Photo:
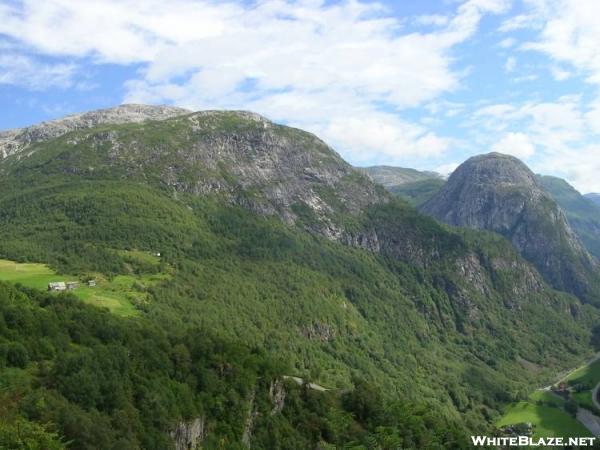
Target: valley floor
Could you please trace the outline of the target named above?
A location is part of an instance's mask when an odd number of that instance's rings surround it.
[[[508,406],[504,414],[496,424],[499,428],[524,423],[531,423],[534,427],[534,438],[549,437],[569,437],[600,436],[600,406],[597,400],[597,392],[600,388],[600,353],[583,366],[561,375],[555,385],[542,388],[531,394],[528,399]],[[568,390],[570,399],[578,406],[576,417],[574,417],[565,410],[567,401],[564,397],[553,392],[552,387],[562,385]]]

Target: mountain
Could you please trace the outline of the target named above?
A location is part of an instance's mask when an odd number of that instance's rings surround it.
[[[364,172],[374,181],[382,185],[389,191],[399,196],[413,205],[417,206],[423,203],[427,200],[445,184],[445,179],[439,174],[435,172],[388,166],[373,166],[359,169]]]
[[[5,157],[23,151],[37,142],[59,137],[71,131],[107,124],[140,123],[149,120],[160,120],[192,112],[181,108],[165,106],[154,106],[130,104],[125,104],[117,107],[68,116],[62,119],[46,122],[29,127],[0,132],[0,157]]]
[[[429,171],[420,171],[415,169],[390,166],[370,166],[372,167],[359,168],[359,170],[363,171],[376,182],[383,185],[384,187],[389,188],[419,181],[433,179],[444,179],[441,175],[435,172]]]
[[[565,213],[570,225],[590,253],[600,260],[600,205],[595,204],[592,200],[582,195],[565,181],[559,178],[547,176],[537,176],[540,183],[545,190],[550,193]]]
[[[570,292],[589,302],[599,304],[600,294],[600,279],[597,262],[587,251],[569,224],[563,211],[546,191],[526,165],[515,157],[495,153],[470,158],[453,173],[444,187],[421,207],[422,211],[450,225],[495,231],[508,238],[522,255],[533,264],[553,287]]]
[[[600,206],[600,194],[594,193],[589,193],[591,194],[587,194],[584,196],[596,204],[599,204]]]
[[[19,429],[48,442],[61,438],[77,448],[185,448],[189,435],[207,448],[306,448],[388,446],[410,448],[466,448],[470,433],[494,432],[493,422],[507,402],[523,398],[527,391],[591,355],[590,332],[600,316],[597,309],[566,293],[551,289],[537,271],[500,236],[475,230],[451,229],[417,211],[353,168],[315,135],[277,124],[250,112],[214,111],[175,114],[167,117],[147,106],[150,119],[85,122],[68,132],[36,135],[8,131],[15,143],[0,162],[0,255],[14,271],[15,262],[44,263],[67,279],[97,280],[104,293],[93,297],[95,287],[58,295],[0,283],[0,446],[19,438]],[[100,112],[107,118],[119,112]],[[111,307],[119,301],[127,308]]]
[[[556,177],[537,175],[539,183],[544,190],[551,195],[566,214],[569,224],[589,252],[598,259],[600,259],[600,207],[594,204],[594,194],[582,195],[578,192],[564,180]],[[374,166],[361,169],[370,176],[373,181],[383,185],[390,192],[418,207],[435,195],[445,185],[446,180],[435,172],[423,172],[411,169],[387,166]],[[600,194],[597,202],[600,206]]]

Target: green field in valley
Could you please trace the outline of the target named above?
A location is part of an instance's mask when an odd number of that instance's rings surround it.
[[[503,416],[496,424],[499,427],[523,423],[530,423],[534,425],[534,438],[549,437],[588,437],[592,434],[579,422],[563,410],[557,407],[540,405],[529,401],[524,401],[510,405]]]
[[[575,383],[583,383],[593,385],[597,384],[600,380],[600,359],[599,359],[586,366],[582,367],[571,373],[566,377],[566,381],[570,384]]]
[[[578,421],[568,414],[564,409],[565,400],[549,391],[545,390],[537,390],[529,396],[528,400],[509,405],[504,414],[496,424],[499,428],[509,425],[513,425],[521,423],[531,423],[535,426],[534,431],[534,438],[561,436],[565,437],[578,436],[590,436],[590,432]],[[597,360],[572,372],[565,377],[564,381],[571,386],[583,385],[587,388],[579,392],[572,392],[572,397],[579,406],[588,409],[596,414],[600,413],[594,405],[592,399],[592,391],[600,380],[600,360]]]
[[[169,278],[169,274],[161,273],[134,275],[118,275],[111,279],[107,279],[102,276],[93,277],[97,280],[97,285],[93,287],[86,286],[79,277],[65,274],[58,274],[45,264],[33,263],[19,263],[12,261],[0,259],[0,281],[5,281],[22,284],[24,286],[42,290],[46,290],[50,282],[62,282],[74,281],[81,282],[80,287],[69,291],[86,303],[109,309],[112,313],[122,316],[133,316],[139,313],[137,306],[147,300],[146,288]],[[158,258],[152,255],[141,252],[133,251],[128,253],[130,257],[142,260],[147,263],[158,263]]]
[[[579,406],[586,408],[600,416],[600,411],[595,406],[592,399],[593,391],[595,387],[600,381],[600,360],[596,360],[596,361],[573,372],[567,376],[566,381],[569,385],[574,386],[581,385],[584,389],[579,392],[575,392],[572,396]]]

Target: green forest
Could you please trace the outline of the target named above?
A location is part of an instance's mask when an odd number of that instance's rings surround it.
[[[0,447],[40,449],[173,449],[173,434],[180,424],[202,423],[202,449],[235,448],[465,449],[471,432],[496,434],[495,424],[506,404],[527,399],[531,390],[566,368],[576,366],[592,353],[591,328],[599,316],[597,309],[567,294],[551,290],[505,239],[490,233],[450,229],[418,213],[411,205],[390,196],[353,216],[340,206],[334,219],[352,233],[375,232],[379,238],[379,252],[367,251],[310,231],[319,219],[305,202],[292,205],[299,219],[293,227],[276,215],[259,214],[218,194],[200,195],[163,185],[157,173],[163,160],[154,161],[145,173],[127,158],[118,159],[114,171],[92,139],[78,132],[42,145],[30,159],[10,159],[0,167],[0,258],[12,261],[48,264],[53,271],[82,279],[103,278],[109,283],[127,277],[145,300],[132,303],[136,314],[120,314],[82,302],[76,293],[56,294],[2,282],[0,289]],[[142,126],[113,127],[128,147],[142,144],[163,151],[185,144],[185,130],[180,123],[166,121],[150,133]],[[343,178],[357,191],[365,189],[363,177]],[[224,165],[218,176],[221,183],[234,178]],[[331,204],[342,203],[331,190],[321,189]],[[226,121],[218,133],[237,127]],[[242,201],[261,193],[245,192]],[[102,137],[108,132],[103,128],[93,131]],[[89,165],[107,165],[91,172]],[[324,391],[309,387],[316,382]],[[159,258],[138,257],[159,254]]]

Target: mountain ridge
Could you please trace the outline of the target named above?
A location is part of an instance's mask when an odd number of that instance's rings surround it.
[[[587,251],[571,228],[564,213],[549,194],[543,189],[535,175],[524,163],[513,156],[491,153],[470,158],[453,173],[444,187],[419,209],[450,225],[495,231],[507,237],[525,258],[532,262],[555,288],[566,290],[590,301],[598,302],[600,282],[598,275],[598,263]]]
[[[138,104],[124,104],[116,107],[69,115],[63,118],[43,122],[32,126],[0,131],[0,157],[6,157],[24,150],[34,143],[59,137],[71,131],[89,128],[103,124],[138,123],[145,121],[165,119],[193,112],[186,109],[168,106],[158,106]]]
[[[593,202],[598,205],[600,205],[600,194],[596,193],[588,193],[590,194],[585,194],[585,197],[589,199]]]
[[[566,181],[560,178],[555,177],[538,175],[538,178],[546,191],[550,193],[565,212],[568,220],[572,228],[576,232],[587,249],[600,261],[600,204],[594,203],[592,199],[582,195]]]

